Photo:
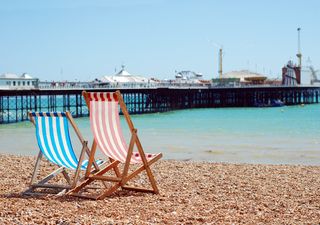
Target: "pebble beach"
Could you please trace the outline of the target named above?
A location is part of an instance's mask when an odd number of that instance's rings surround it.
[[[152,168],[160,190],[160,195],[133,192],[121,190],[103,200],[96,201],[67,196],[58,196],[50,194],[41,196],[26,196],[21,194],[29,184],[35,161],[35,157],[0,154],[0,224],[139,224],[320,224],[320,166],[279,165],[234,164],[167,160],[161,160],[154,164]],[[56,167],[44,161],[41,172],[42,176],[52,171]]]

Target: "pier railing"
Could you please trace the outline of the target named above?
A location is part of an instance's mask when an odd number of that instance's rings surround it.
[[[272,87],[268,86],[234,87],[216,87],[212,88],[196,87],[190,87],[150,88],[141,88],[137,89],[129,88],[124,88],[120,89],[130,114],[137,114],[158,112],[162,112],[179,109],[227,107],[252,107],[257,106],[257,103],[264,105],[268,105],[272,100],[281,100],[287,105],[308,104],[319,103],[319,99],[320,87],[308,86],[299,86],[295,87],[289,86],[276,86]],[[0,90],[0,124],[23,121],[28,119],[28,111],[70,111],[74,117],[82,117],[88,115],[88,110],[81,94],[83,89],[51,89],[49,90]],[[117,89],[85,89],[88,91],[114,91]]]
[[[206,88],[210,87],[210,84],[204,83],[198,83],[170,82],[148,83],[110,83],[112,84],[95,83],[97,84],[84,82],[82,83],[77,83],[74,85],[68,83],[64,85],[58,84],[60,85],[53,85],[53,86],[49,84],[42,85],[40,84],[39,88],[42,90],[56,90],[77,89],[138,89],[145,88],[149,89],[158,88]]]

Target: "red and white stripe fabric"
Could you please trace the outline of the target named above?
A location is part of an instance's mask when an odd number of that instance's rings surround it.
[[[111,158],[119,161],[124,163],[126,159],[127,155],[128,147],[124,138],[120,124],[118,105],[118,101],[116,93],[106,92],[90,92],[88,96],[90,100],[90,122],[92,131],[96,142],[98,146],[105,155]],[[142,160],[138,152],[134,152],[131,158],[131,164],[140,163]],[[156,156],[156,154],[145,154],[148,160]]]

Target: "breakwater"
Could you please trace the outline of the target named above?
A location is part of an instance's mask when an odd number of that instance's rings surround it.
[[[257,103],[267,105],[273,100],[278,99],[282,101],[287,105],[308,104],[319,103],[320,87],[314,86],[252,86],[248,87],[237,87],[205,88],[156,88],[134,89],[120,89],[127,106],[129,113],[134,114],[161,112],[180,109],[199,108],[230,107],[254,107]],[[82,89],[56,89],[52,90],[0,90],[0,124],[23,121],[28,119],[28,111],[70,111],[74,117],[88,116],[88,110],[81,94]],[[116,91],[112,89],[87,89],[87,91]]]

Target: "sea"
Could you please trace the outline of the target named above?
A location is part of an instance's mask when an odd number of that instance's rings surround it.
[[[163,152],[164,159],[171,160],[219,162],[230,163],[271,164],[320,165],[320,104],[263,108],[216,108],[181,110],[159,113],[136,115],[132,115],[133,123],[138,130],[138,134],[145,151],[152,153]],[[36,141],[34,127],[29,121],[19,123],[0,125],[0,153],[17,155],[36,156],[39,151]],[[89,118],[77,118],[75,121],[84,137],[91,143],[93,139],[90,127]],[[75,152],[80,153],[81,146],[74,132],[70,129]],[[131,137],[123,117],[121,115],[121,124],[127,140]]]

